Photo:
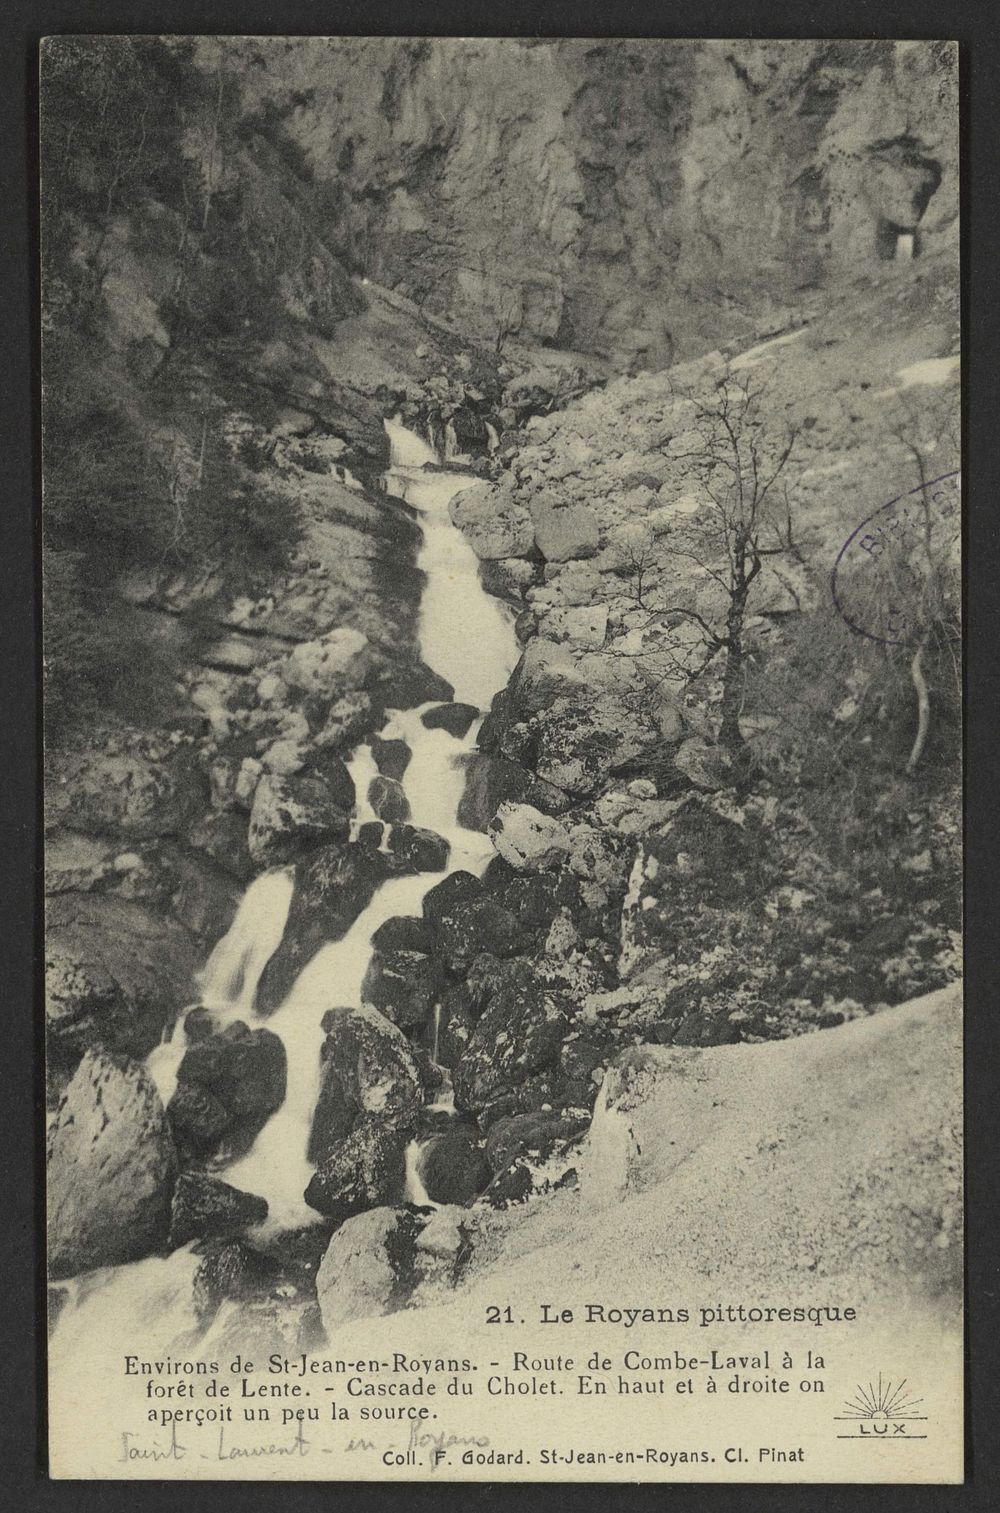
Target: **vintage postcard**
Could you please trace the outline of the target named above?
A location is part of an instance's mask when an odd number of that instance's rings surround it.
[[[959,1483],[963,1477],[959,157],[957,47],[951,42],[75,36],[45,39],[40,54],[46,704],[48,1452],[54,1478],[389,1481]]]

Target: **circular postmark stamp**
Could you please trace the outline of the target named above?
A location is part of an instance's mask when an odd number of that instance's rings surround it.
[[[957,564],[961,527],[961,471],[956,470],[927,481],[883,505],[858,525],[839,550],[831,575],[832,598],[839,613],[850,628],[866,638],[887,645],[905,645],[919,641],[931,613],[943,573]]]

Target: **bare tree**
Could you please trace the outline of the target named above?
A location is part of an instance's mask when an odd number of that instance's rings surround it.
[[[692,422],[683,437],[683,450],[670,450],[671,461],[682,467],[696,497],[695,508],[672,523],[660,543],[661,557],[695,569],[697,578],[716,587],[713,606],[683,601],[656,608],[647,624],[693,626],[704,653],[690,675],[700,675],[720,654],[722,658],[719,742],[734,754],[745,745],[740,725],[747,646],[746,627],[750,592],[768,558],[798,558],[784,476],[799,433],[793,425],[776,428],[766,415],[763,390],[746,374],[727,370],[710,399],[688,398]]]

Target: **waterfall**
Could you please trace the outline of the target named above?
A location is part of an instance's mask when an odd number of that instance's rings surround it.
[[[428,1195],[420,1173],[420,1153],[426,1142],[413,1138],[406,1147],[404,1158],[405,1163],[404,1200],[417,1206],[434,1208],[438,1206]]]
[[[457,460],[463,457],[459,447],[457,435],[453,422],[449,420],[446,425],[445,430],[444,461]]]
[[[200,976],[201,1002],[207,1008],[220,1011],[228,1017],[246,1016],[252,1012],[261,974],[283,938],[294,887],[294,877],[291,868],[264,873],[251,884],[243,898],[228,932],[217,944]]]
[[[432,1050],[431,1057],[435,1066],[439,1065],[439,1048],[441,1017],[442,1012],[440,1003],[436,1003],[434,1007],[433,1016]]]
[[[485,426],[488,439],[488,450],[491,455],[495,453],[499,448],[500,440],[499,434],[493,425],[486,421]]]
[[[323,1014],[359,1005],[375,929],[393,915],[419,915],[424,896],[445,874],[423,874],[387,880],[342,940],[324,945],[305,966],[277,1011],[266,1017],[253,1013],[260,976],[284,935],[294,886],[292,869],[268,872],[251,883],[229,930],[212,952],[201,978],[202,1002],[225,1020],[241,1017],[280,1036],[287,1057],[287,1088],[283,1104],[262,1129],[250,1150],[223,1172],[226,1181],[267,1198],[270,1231],[317,1221],[302,1195],[313,1171],[305,1155],[319,1087]],[[423,471],[437,457],[429,444],[396,421],[388,421],[391,461],[385,489],[409,502],[419,512],[424,537],[416,563],[426,577],[418,629],[422,660],[454,686],[456,698],[485,710],[511,674],[519,655],[510,610],[482,590],[475,553],[449,519],[448,503],[468,482],[463,475]],[[153,1258],[86,1277],[86,1297],[66,1305],[55,1330],[56,1355],[70,1373],[79,1352],[92,1351],[95,1339],[126,1337],[137,1346],[152,1338],[162,1347],[192,1337],[191,1276],[197,1259],[184,1249],[164,1260]],[[487,837],[457,824],[466,758],[475,749],[479,721],[460,739],[422,725],[422,709],[388,710],[382,736],[404,738],[412,753],[403,781],[414,824],[435,830],[450,842],[449,870],[482,871],[494,853]],[[369,745],[361,743],[348,764],[357,789],[357,825],[372,816],[366,793],[376,768]],[[151,1054],[149,1066],[167,1098],[185,1045],[179,1031]],[[429,1203],[419,1175],[419,1140],[407,1151],[407,1192],[411,1202]],[[448,1077],[432,1107],[443,1111],[454,1106]],[[435,1055],[440,1033],[440,1013],[434,1020]]]
[[[915,247],[915,235],[911,233],[898,233],[895,252],[895,260],[908,261],[913,259]]]

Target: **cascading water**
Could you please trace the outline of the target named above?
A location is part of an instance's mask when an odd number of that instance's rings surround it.
[[[269,1231],[316,1221],[302,1196],[312,1171],[305,1152],[319,1085],[322,1017],[329,1010],[360,1005],[361,985],[371,957],[371,934],[391,915],[419,914],[424,895],[444,874],[425,874],[386,881],[343,939],[322,947],[300,974],[286,999],[271,1016],[256,1016],[253,1004],[262,972],[282,939],[293,892],[293,872],[289,869],[264,874],[249,887],[231,927],[211,955],[201,978],[202,1002],[226,1023],[238,1017],[265,1026],[283,1039],[287,1061],[287,1096],[248,1152],[224,1171],[226,1181],[267,1198]],[[495,693],[506,684],[519,656],[510,612],[481,588],[475,553],[449,519],[448,504],[469,481],[464,475],[423,469],[438,460],[431,447],[397,421],[388,421],[391,460],[384,486],[420,512],[424,538],[417,561],[425,576],[419,631],[422,660],[453,685],[456,699],[486,711]],[[191,1276],[196,1260],[186,1248],[171,1255],[94,1273],[72,1285],[53,1337],[53,1353],[64,1359],[86,1349],[113,1318],[117,1330],[164,1344],[191,1336]],[[405,739],[412,753],[403,781],[414,824],[434,830],[450,842],[449,869],[481,872],[494,852],[487,837],[457,824],[467,756],[475,749],[480,721],[462,738],[424,727],[418,710],[388,711],[383,737]],[[163,1095],[168,1098],[186,1045],[180,1029],[151,1055],[149,1067]],[[349,764],[357,795],[355,827],[375,817],[367,800],[368,785],[377,770],[368,744],[358,747]],[[419,1174],[420,1143],[414,1140],[407,1152],[406,1197],[415,1202],[429,1202]],[[447,1077],[433,1107],[450,1108],[450,1084]],[[435,1049],[442,1029],[438,1012],[433,1029]]]

